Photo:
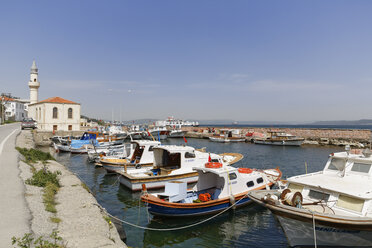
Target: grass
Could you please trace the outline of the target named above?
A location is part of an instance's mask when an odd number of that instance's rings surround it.
[[[86,184],[82,182],[81,185],[83,188],[87,190],[87,192],[91,193],[90,189],[89,188]]]
[[[26,163],[35,163],[39,161],[40,161],[44,164],[49,160],[55,160],[53,156],[48,152],[44,152],[36,149],[31,148],[31,149],[16,147],[17,150],[24,156]]]
[[[50,217],[51,222],[59,224],[57,223],[60,223],[62,220],[60,218],[56,217]]]
[[[58,234],[58,231],[53,231],[49,236],[50,240],[52,240],[52,242],[48,240],[44,239],[44,237],[40,236],[36,238],[32,233],[25,233],[23,237],[19,238],[13,236],[12,239],[12,245],[16,245],[16,247],[23,248],[29,248],[33,247],[38,248],[67,248],[67,244],[64,243],[62,239]]]
[[[45,206],[45,210],[52,213],[56,213],[57,212],[56,207],[55,196],[59,188],[57,185],[51,182],[48,182],[44,189],[43,200]]]

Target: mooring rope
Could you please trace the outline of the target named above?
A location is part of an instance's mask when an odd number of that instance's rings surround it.
[[[185,229],[202,224],[208,221],[213,219],[229,210],[234,207],[242,200],[248,196],[248,192],[247,194],[233,204],[227,208],[216,214],[210,217],[199,222],[184,226],[172,228],[155,228],[140,226],[121,219],[115,216],[110,214],[106,209],[97,202],[98,203],[93,203],[93,205],[96,205],[110,217],[122,223],[141,229],[153,231],[173,231]],[[73,172],[72,173],[76,176],[84,183],[85,183],[80,176]],[[96,195],[94,196],[102,201],[102,199]],[[89,192],[93,195],[92,191],[88,188]]]

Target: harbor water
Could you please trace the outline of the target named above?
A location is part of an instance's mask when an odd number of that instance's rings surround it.
[[[124,224],[123,226],[127,235],[126,243],[130,247],[270,247],[288,247],[287,241],[279,224],[269,211],[259,206],[252,204],[246,207],[226,212],[202,224],[185,229],[174,231],[152,231]],[[146,211],[145,205],[140,201],[140,193],[133,193],[119,184],[118,176],[114,174],[108,174],[103,168],[97,167],[87,161],[87,155],[72,155],[68,153],[55,154],[57,161],[63,164],[71,171],[78,175],[87,185],[91,190],[100,204],[111,214],[130,223],[143,227],[160,229],[180,227],[200,222],[204,218],[181,218],[171,219],[154,217]],[[232,152],[244,154],[244,158],[233,166],[238,167],[245,167],[262,169],[279,167],[283,173],[283,178],[305,173],[305,162],[307,166],[307,173],[322,170],[330,153],[343,150],[343,147],[327,146],[314,146],[288,147],[257,145],[249,143],[215,143],[205,139],[188,139],[188,145],[198,148],[206,147],[206,151],[216,153]],[[184,145],[183,139],[167,139],[163,144]]]

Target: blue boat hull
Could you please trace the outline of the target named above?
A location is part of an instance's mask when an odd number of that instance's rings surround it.
[[[148,203],[148,210],[151,214],[159,216],[178,217],[198,216],[205,215],[214,214],[222,211],[231,206],[232,205],[228,202],[226,203],[227,202],[216,205],[197,208],[175,208],[156,205],[157,204]],[[251,199],[247,197],[239,201],[235,206],[237,207],[241,207],[249,204],[252,203]]]

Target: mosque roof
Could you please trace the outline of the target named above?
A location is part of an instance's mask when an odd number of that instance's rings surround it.
[[[37,102],[40,103],[53,103],[70,104],[80,104],[69,100],[64,99],[60,97],[52,97],[47,99],[46,99],[42,101]]]

